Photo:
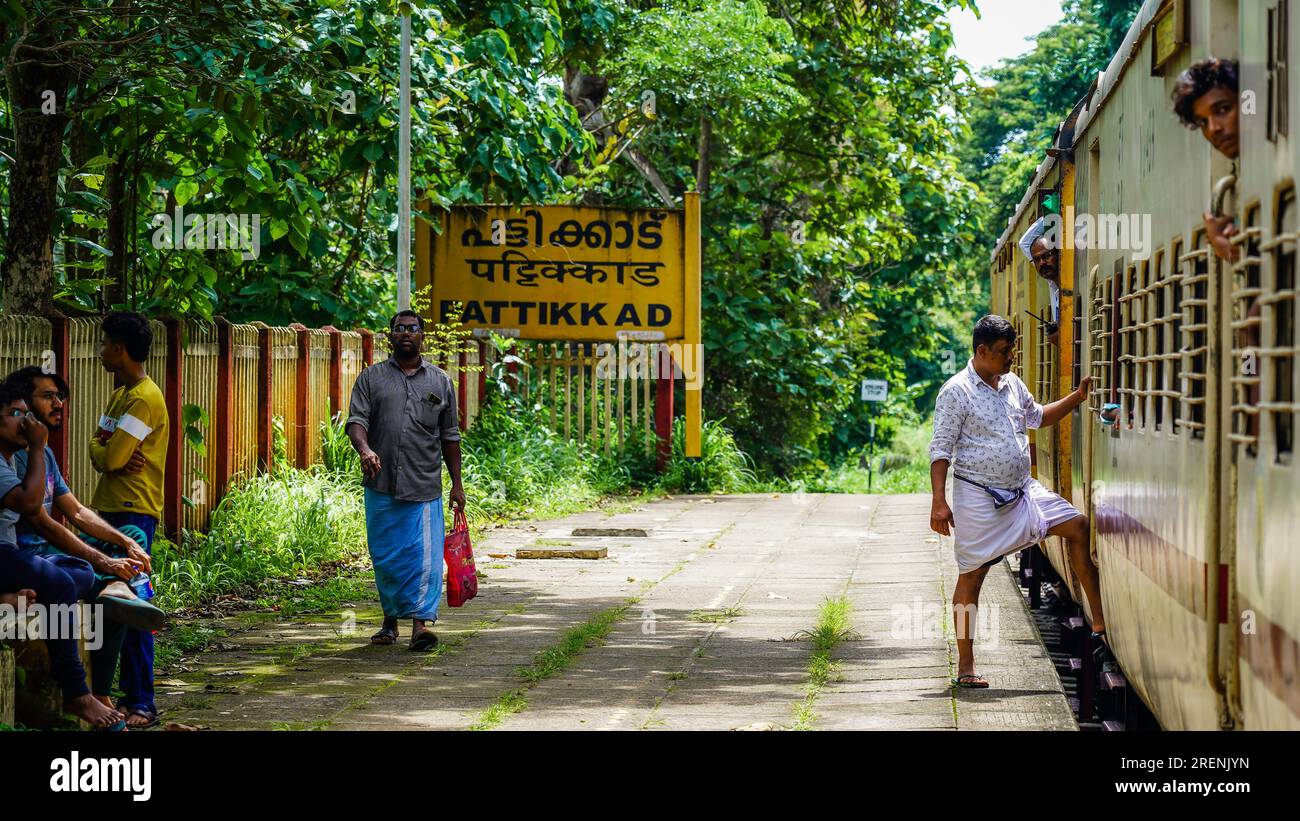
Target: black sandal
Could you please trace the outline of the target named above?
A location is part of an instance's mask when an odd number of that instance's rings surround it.
[[[438,638],[432,630],[425,629],[412,636],[409,649],[412,651],[425,651],[430,650],[438,645]]]
[[[988,681],[982,676],[978,674],[965,674],[951,679],[951,686],[959,688],[968,688],[981,689],[990,687]]]
[[[396,627],[389,627],[385,626],[376,633],[370,637],[370,642],[375,645],[391,645],[397,642],[398,634]]]

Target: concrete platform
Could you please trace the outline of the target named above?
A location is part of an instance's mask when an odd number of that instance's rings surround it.
[[[493,705],[511,701],[512,709],[493,713],[492,727],[511,730],[863,729],[924,730],[1076,729],[1060,684],[1006,563],[989,572],[983,592],[976,664],[992,685],[982,691],[951,689],[955,655],[948,601],[956,575],[950,544],[928,530],[928,496],[751,494],[667,499],[612,517],[598,512],[497,530],[475,547],[479,555],[510,553],[545,532],[571,533],[577,528],[644,529],[645,537],[583,536],[585,543],[607,547],[606,559],[480,559],[480,596],[461,609],[443,608],[437,627],[446,647],[433,657],[405,652],[404,640],[394,647],[369,647],[366,637],[378,627],[379,614],[373,602],[356,607],[354,633],[340,635],[337,616],[314,623],[299,616],[292,626],[292,641],[308,648],[290,656],[269,654],[288,627],[268,621],[223,641],[224,650],[203,653],[158,689],[167,720],[220,728],[359,729],[466,729],[484,720]],[[853,633],[832,647],[833,674],[819,686],[810,685],[811,641],[824,601],[846,597]],[[561,668],[536,683],[521,674],[544,652],[611,614],[618,616],[602,640],[590,641]],[[242,669],[242,677],[220,677],[220,673]]]

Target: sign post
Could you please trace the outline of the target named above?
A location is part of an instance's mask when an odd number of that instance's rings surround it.
[[[872,407],[887,400],[888,394],[888,383],[884,380],[863,379],[861,385],[861,399],[865,402],[872,403]],[[874,474],[874,446],[876,438],[876,421],[873,414],[870,423],[867,466],[868,474],[868,493],[871,493]]]

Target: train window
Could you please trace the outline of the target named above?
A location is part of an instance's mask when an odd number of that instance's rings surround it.
[[[1111,356],[1112,310],[1109,296],[1111,279],[1100,275],[1099,266],[1094,266],[1091,275],[1091,305],[1089,330],[1091,375],[1095,382],[1089,395],[1090,409],[1094,414],[1099,414],[1103,404],[1110,401],[1111,379]]]
[[[1170,432],[1176,436],[1179,432],[1179,422],[1181,407],[1181,370],[1182,356],[1180,351],[1181,341],[1182,307],[1181,300],[1183,275],[1178,261],[1182,255],[1183,245],[1181,240],[1175,240],[1172,245],[1169,262],[1167,305],[1169,350],[1166,361],[1167,368],[1165,388],[1165,394],[1169,401],[1170,425]]]
[[[1116,277],[1120,279],[1122,295],[1118,297],[1119,310],[1118,325],[1119,351],[1119,402],[1122,406],[1121,419],[1128,426],[1136,425],[1138,409],[1141,403],[1138,381],[1138,362],[1140,357],[1141,293],[1138,266],[1130,265],[1125,273],[1122,269],[1122,261],[1117,261]]]
[[[1260,250],[1270,252],[1274,280],[1271,292],[1258,300],[1271,310],[1272,344],[1261,351],[1262,373],[1269,376],[1269,400],[1260,406],[1269,412],[1272,423],[1276,462],[1289,464],[1293,454],[1295,431],[1296,398],[1294,391],[1296,346],[1295,333],[1296,307],[1296,261],[1297,215],[1295,190],[1291,189],[1283,194],[1278,203],[1275,237],[1262,245]]]
[[[1056,366],[1056,346],[1048,341],[1045,327],[1035,320],[1032,325],[1036,345],[1038,350],[1037,363],[1037,379],[1035,394],[1042,401],[1054,401],[1057,397],[1057,389],[1053,381],[1053,376]],[[1039,305],[1045,305],[1038,312],[1046,319],[1051,319],[1050,297],[1047,286],[1039,279],[1034,287],[1041,287],[1039,292],[1048,295],[1048,301]]]
[[[1244,224],[1247,228],[1231,238],[1240,258],[1232,264],[1231,329],[1232,336],[1231,391],[1231,425],[1228,435],[1230,441],[1243,448],[1246,455],[1253,458],[1257,455],[1259,432],[1259,415],[1261,307],[1258,300],[1262,293],[1260,277],[1260,248],[1259,205],[1254,203],[1247,209]]]
[[[1182,297],[1183,320],[1181,326],[1181,409],[1179,424],[1189,430],[1192,439],[1204,439],[1206,422],[1206,405],[1208,350],[1208,291],[1210,249],[1204,231],[1198,231],[1193,242],[1194,250],[1179,257],[1179,263],[1183,266]]]
[[[1150,385],[1152,400],[1152,428],[1156,431],[1163,430],[1165,397],[1165,355],[1166,349],[1165,336],[1168,319],[1165,312],[1167,272],[1165,268],[1165,253],[1163,249],[1157,249],[1151,269],[1151,283],[1149,287],[1148,313],[1150,330],[1148,350],[1151,358]]]
[[[1266,129],[1267,139],[1275,142],[1279,136],[1287,137],[1289,129],[1289,110],[1288,49],[1289,15],[1288,0],[1279,0],[1276,6],[1268,11],[1266,69],[1268,88],[1268,107]]]
[[[1134,302],[1137,351],[1136,349],[1137,376],[1136,393],[1138,417],[1137,423],[1139,427],[1144,429],[1148,426],[1149,405],[1153,390],[1152,373],[1152,346],[1150,340],[1151,330],[1154,326],[1152,309],[1150,305],[1153,291],[1149,260],[1143,260],[1137,265],[1138,279],[1137,297]]]
[[[1022,366],[1023,350],[1027,343],[1024,335],[1023,324],[1019,315],[1019,311],[1015,311],[1012,323],[1016,333],[1016,338],[1019,342],[1014,349],[1012,368],[1013,372],[1024,381],[1024,375]]]
[[[1107,401],[1113,404],[1120,404],[1120,341],[1118,337],[1118,330],[1121,323],[1119,299],[1123,286],[1122,260],[1117,260],[1114,272],[1107,284],[1107,305],[1109,328],[1108,326],[1107,342],[1109,377],[1108,381],[1109,397]],[[1118,433],[1118,422],[1112,432]]]

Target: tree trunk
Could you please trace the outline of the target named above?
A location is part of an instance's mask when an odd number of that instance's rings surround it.
[[[697,167],[697,188],[702,200],[706,197],[708,192],[711,167],[709,158],[712,138],[712,122],[707,114],[702,114],[700,118],[700,128],[697,147],[698,162]]]
[[[111,310],[113,305],[127,303],[127,261],[126,226],[127,208],[125,178],[127,173],[125,156],[118,156],[105,172],[105,197],[110,204],[106,220],[106,230],[105,245],[113,254],[105,260],[104,278],[111,281],[104,292],[104,308]]]
[[[5,71],[15,141],[14,162],[10,172],[9,189],[10,196],[6,259],[3,264],[4,308],[10,314],[49,314],[53,308],[53,230],[58,172],[61,164],[68,80],[64,71],[33,63],[10,65]],[[47,92],[52,92],[55,109],[51,114],[42,111],[50,96]]]

